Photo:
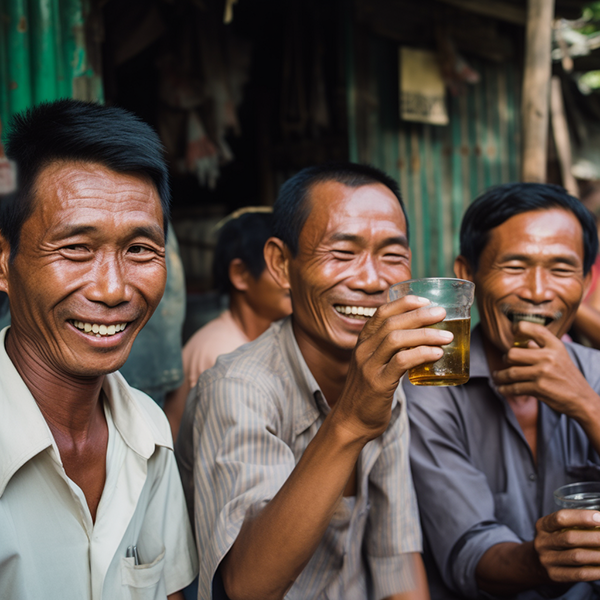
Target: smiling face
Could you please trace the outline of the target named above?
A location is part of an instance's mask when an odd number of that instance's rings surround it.
[[[526,316],[544,324],[559,338],[569,329],[583,295],[588,279],[583,274],[584,249],[582,228],[578,220],[571,212],[557,208],[522,213],[512,217],[491,231],[488,243],[481,254],[477,271],[473,274],[460,256],[456,264],[458,276],[469,279],[476,284],[476,297],[484,335],[499,352],[505,353],[514,343],[513,322]]]
[[[292,299],[294,331],[299,344],[304,353],[309,346],[316,352],[350,354],[366,321],[386,300],[389,285],[410,278],[410,253],[406,237],[406,222],[398,200],[388,188],[381,184],[372,184],[353,188],[334,181],[314,184],[310,192],[311,211],[299,237],[299,249],[297,257],[288,257],[287,270]]]
[[[160,200],[153,184],[139,176],[116,173],[100,165],[81,163],[59,163],[45,168],[38,177],[33,212],[22,228],[19,249],[13,261],[9,262],[6,241],[1,255],[0,288],[8,292],[11,310],[11,344],[17,344],[26,351],[19,354],[36,356],[52,373],[70,376],[95,377],[117,370],[125,362],[135,337],[154,311],[164,291],[166,276],[163,218]]]

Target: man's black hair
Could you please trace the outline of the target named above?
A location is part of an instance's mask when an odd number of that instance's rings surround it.
[[[584,257],[583,266],[584,276],[589,272],[598,252],[598,237],[594,216],[578,199],[568,194],[564,188],[552,184],[530,183],[512,183],[492,187],[477,198],[468,208],[463,217],[460,233],[460,253],[468,262],[473,270],[477,270],[480,257],[489,240],[491,230],[499,226],[512,217],[521,213],[559,208],[571,212],[580,222],[583,232]]]
[[[162,143],[152,127],[133,114],[119,107],[112,107],[70,99],[64,99],[53,102],[42,103],[14,117],[9,126],[6,148],[7,156],[17,163],[18,192],[8,201],[3,201],[0,210],[0,231],[10,243],[12,260],[18,251],[20,234],[23,224],[33,212],[36,193],[35,185],[41,170],[56,161],[92,163],[100,164],[117,173],[130,173],[147,177],[153,182],[160,198],[166,235],[170,210],[170,193],[167,168]]]
[[[258,280],[266,267],[263,249],[268,238],[272,236],[273,215],[269,212],[248,212],[226,222],[220,230],[215,250],[213,265],[213,283],[221,294],[226,294],[230,292],[231,284],[229,277],[229,265],[236,258],[240,258],[254,279]]]
[[[284,183],[281,188],[277,199],[274,205],[274,214],[273,235],[283,241],[291,251],[293,256],[297,256],[299,236],[310,213],[311,207],[309,202],[311,189],[315,184],[334,181],[353,188],[380,183],[387,187],[398,199],[406,220],[406,232],[408,241],[408,219],[397,182],[382,171],[372,166],[348,162],[328,163],[305,168]]]

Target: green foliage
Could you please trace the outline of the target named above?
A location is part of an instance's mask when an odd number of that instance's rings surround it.
[[[582,19],[585,23],[582,27],[577,29],[582,33],[588,35],[596,32],[600,30],[600,1],[589,2],[583,10]]]

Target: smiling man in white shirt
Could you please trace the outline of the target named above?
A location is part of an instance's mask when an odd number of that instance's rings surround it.
[[[165,286],[165,233],[169,209],[168,179],[160,141],[151,128],[124,110],[68,100],[38,106],[14,120],[8,139],[7,152],[17,163],[19,179],[18,195],[2,205],[0,216],[0,289],[8,294],[13,322],[0,335],[0,597],[13,600],[160,599],[180,599],[182,590],[196,575],[196,555],[174,458],[168,422],[154,402],[142,393],[129,387],[116,371],[125,362],[134,339],[158,305]]]

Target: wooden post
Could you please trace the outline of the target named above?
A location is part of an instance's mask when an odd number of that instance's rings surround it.
[[[551,98],[550,102],[551,110],[551,120],[554,139],[560,166],[563,186],[572,196],[579,197],[579,192],[577,182],[571,172],[572,158],[570,140],[567,122],[565,114],[562,95],[561,82],[559,76],[553,76],[551,80]]]
[[[551,46],[552,22],[554,11],[554,0],[528,0],[525,54],[525,64],[522,90],[522,130],[523,134],[522,171],[522,180],[528,182],[546,182],[547,147],[549,102],[549,88],[551,69]]]

